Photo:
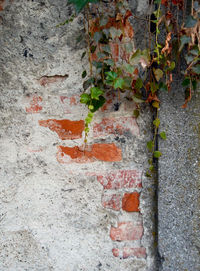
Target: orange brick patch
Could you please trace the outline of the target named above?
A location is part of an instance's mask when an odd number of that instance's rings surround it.
[[[134,192],[132,193],[125,193],[122,200],[122,208],[124,211],[131,212],[139,212],[139,194],[138,192]]]
[[[142,223],[139,223],[139,222],[135,224],[131,222],[120,222],[119,224],[118,222],[118,227],[111,227],[110,232],[110,238],[114,241],[128,241],[139,240],[142,238],[143,232],[143,228]]]
[[[82,163],[93,162],[97,161],[114,162],[120,161],[122,160],[122,156],[121,149],[120,149],[114,144],[105,144],[97,143],[92,145],[88,146],[84,149],[77,146],[73,147],[69,147],[59,146],[58,149],[57,160],[61,163],[71,163],[69,162]]]
[[[61,140],[77,139],[82,137],[82,133],[84,129],[84,121],[82,120],[77,121],[65,120],[67,119],[63,120],[50,119],[48,120],[40,120],[39,123],[40,126],[47,127],[51,130],[56,132]]]
[[[122,258],[124,259],[132,257],[142,258],[146,258],[146,249],[143,247],[136,247],[132,248],[128,247],[125,247],[121,249],[117,248],[113,248],[112,250],[113,256]]]
[[[32,97],[30,101],[30,105],[27,107],[26,108],[26,112],[29,113],[37,113],[41,111],[42,109],[42,100],[43,100],[41,96],[38,96],[36,95]]]

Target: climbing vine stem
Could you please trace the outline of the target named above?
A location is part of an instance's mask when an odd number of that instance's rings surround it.
[[[149,30],[149,40],[147,48],[139,49],[135,48],[133,41],[134,33],[134,26],[129,20],[131,17],[139,19],[135,14],[132,14],[127,1],[123,0],[108,1],[88,0],[68,0],[69,3],[73,4],[78,15],[84,9],[85,19],[85,26],[88,51],[83,53],[82,58],[88,53],[89,69],[89,75],[85,69],[82,74],[83,81],[83,91],[79,101],[88,107],[88,114],[85,120],[85,143],[87,143],[87,138],[90,130],[89,129],[95,112],[102,108],[106,102],[107,93],[113,92],[120,99],[120,93],[126,93],[127,99],[132,100],[135,105],[133,112],[135,118],[139,117],[139,110],[142,104],[150,104],[156,111],[156,116],[153,121],[154,133],[152,140],[147,142],[147,148],[155,160],[163,154],[156,147],[156,139],[158,136],[164,140],[167,138],[165,131],[158,132],[160,124],[159,114],[160,106],[160,101],[158,95],[158,91],[170,91],[173,80],[173,75],[180,63],[180,59],[184,64],[180,67],[185,67],[181,72],[183,80],[182,85],[185,89],[185,102],[182,107],[185,108],[190,100],[199,83],[200,75],[200,6],[198,1],[191,0],[191,12],[186,16],[185,8],[186,4],[184,0],[154,0],[154,10],[149,19],[145,18],[139,18],[146,23]],[[150,159],[147,176],[152,176],[154,169],[152,159]],[[155,39],[151,36],[155,33]]]

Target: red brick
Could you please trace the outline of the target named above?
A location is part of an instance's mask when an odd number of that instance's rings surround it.
[[[51,119],[47,120],[40,120],[39,123],[40,126],[47,127],[51,130],[56,132],[60,138],[60,139],[64,140],[71,139],[77,139],[82,137],[82,133],[84,129],[84,121],[82,120],[76,121],[66,120],[62,120]]]
[[[139,212],[139,194],[138,192],[135,192],[131,193],[125,193],[122,200],[122,209],[128,212]]]
[[[131,257],[145,258],[146,256],[146,249],[144,247],[134,248],[125,247],[123,250],[123,258],[125,259]]]
[[[77,146],[73,147],[69,147],[59,146],[58,149],[57,160],[61,163],[71,163],[69,162],[81,163],[94,162],[98,160],[108,162],[112,162],[121,161],[122,159],[121,149],[120,149],[114,144],[107,144],[95,143],[97,144],[90,145],[84,148],[84,147],[81,148]]]
[[[121,206],[121,196],[118,194],[110,194],[112,195],[103,194],[102,197],[102,204],[104,208],[112,209],[118,211],[120,210]]]
[[[140,188],[142,187],[141,174],[139,171],[135,170],[119,170],[117,171],[111,171],[111,172],[100,175],[97,176],[97,180],[103,185],[104,189],[112,189],[131,188]]]
[[[137,247],[133,248],[125,247],[121,249],[115,248],[113,248],[112,251],[114,257],[119,257],[124,259],[132,257],[142,258],[146,258],[146,249],[143,247]]]
[[[3,11],[4,7],[5,0],[0,0],[0,11]]]
[[[139,129],[137,124],[135,118],[131,117],[119,117],[117,118],[105,118],[99,123],[95,123],[93,127],[93,136],[96,137],[103,137],[110,134],[118,135],[122,135],[126,132],[130,132],[133,135],[139,135]]]
[[[135,224],[132,222],[122,222],[118,223],[118,228],[112,227],[111,226],[110,233],[110,238],[114,241],[129,241],[138,240],[142,238],[143,232],[143,228],[142,223],[139,223],[139,222]]]
[[[117,248],[113,248],[112,250],[113,256],[118,257],[119,257],[120,250]]]
[[[37,113],[41,111],[42,109],[42,97],[40,96],[34,95],[32,98],[31,96],[30,105],[29,107],[26,107],[26,112],[29,113]]]
[[[45,87],[50,85],[54,83],[56,83],[63,82],[67,77],[68,79],[68,75],[56,75],[52,76],[42,76],[39,80],[40,85]]]

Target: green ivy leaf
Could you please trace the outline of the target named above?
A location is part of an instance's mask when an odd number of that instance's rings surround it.
[[[106,100],[103,96],[99,96],[99,99],[97,100],[93,99],[92,102],[93,107],[94,105],[94,109],[90,111],[93,113],[96,112],[99,108],[103,106],[106,101]]]
[[[82,78],[85,78],[87,75],[87,71],[85,69],[82,73]]]
[[[147,171],[145,175],[147,176],[145,177],[152,178],[152,175]]]
[[[103,94],[104,92],[100,89],[97,87],[92,87],[90,90],[91,94],[91,98],[97,100],[99,100],[99,96]]]
[[[197,22],[197,20],[191,15],[189,15],[186,21],[185,26],[187,28],[191,28],[195,26]]]
[[[162,153],[159,151],[155,151],[153,155],[154,155],[155,158],[160,158],[158,157],[162,156]]]
[[[86,90],[90,87],[88,86],[91,86],[94,82],[94,78],[89,78],[88,80],[84,81],[83,85],[83,89]]]
[[[137,51],[132,55],[130,60],[132,65],[138,65],[141,59],[142,53],[140,49],[137,49],[139,50],[135,50]]]
[[[158,128],[160,124],[160,119],[158,118],[156,118],[153,122],[154,125]]]
[[[160,4],[161,2],[161,0],[154,0],[155,5],[156,4]]]
[[[187,77],[183,80],[182,85],[184,87],[185,87],[189,85],[190,85],[190,79]]]
[[[102,50],[107,53],[110,54],[111,52],[110,46],[108,45],[106,45],[102,47]]]
[[[94,106],[93,105],[89,105],[88,108],[89,110],[93,110],[94,108]]]
[[[159,106],[160,106],[158,101],[154,101],[152,104],[153,107],[155,108],[159,108]]]
[[[86,51],[84,51],[81,56],[81,60],[85,57],[86,53]]]
[[[117,73],[112,71],[104,73],[107,75],[106,78],[106,80],[113,81],[117,78]]]
[[[103,61],[105,62],[103,63],[105,63],[110,66],[113,67],[114,65],[114,61],[111,59],[107,59]]]
[[[149,168],[150,171],[153,172],[154,172],[155,169],[153,165],[152,164]]]
[[[143,82],[141,78],[139,78],[136,80],[135,87],[135,88],[139,90],[140,89],[142,88],[143,84]]]
[[[197,88],[197,81],[196,80],[192,80],[193,91],[194,90],[198,89]]]
[[[93,37],[95,42],[98,43],[102,37],[102,33],[100,32],[96,32],[94,33],[94,37]]]
[[[85,93],[83,93],[80,97],[80,102],[86,104],[88,104],[90,102],[91,98],[89,94]]]
[[[191,70],[195,73],[199,75],[200,73],[200,64],[197,65],[192,67]]]
[[[193,56],[197,56],[200,55],[200,51],[198,50],[198,46],[197,48],[190,50],[190,54],[195,55]]]
[[[123,89],[124,81],[124,79],[119,77],[120,78],[117,78],[114,82],[114,88],[117,89],[118,88]]]
[[[147,147],[150,152],[152,152],[154,146],[153,141],[149,141],[148,143],[147,141]]]
[[[191,38],[185,35],[183,35],[183,37],[182,35],[180,39],[181,43],[180,48],[179,47],[179,52],[183,49],[184,45],[189,43],[191,40]]]
[[[165,132],[163,131],[161,132],[160,133],[160,137],[164,140],[166,140],[167,137]]]
[[[174,61],[172,61],[169,68],[167,69],[170,71],[174,70],[174,69],[176,65]]]
[[[97,47],[97,46],[92,45],[90,49],[91,53],[94,53]]]
[[[94,3],[98,1],[99,0],[69,0],[68,2],[74,5],[78,13],[89,3]]]
[[[135,66],[133,66],[130,64],[126,63],[123,67],[125,71],[131,74],[133,74],[134,70],[135,70]]]
[[[132,85],[132,78],[130,77],[124,77],[124,83],[123,87],[127,89],[130,89]]]
[[[194,60],[194,56],[192,55],[187,55],[186,54],[185,59],[188,65],[190,63]]]
[[[158,90],[159,86],[159,85],[154,82],[151,82],[150,85],[151,90],[152,94],[156,92]]]
[[[163,71],[160,69],[156,69],[154,68],[153,70],[155,77],[157,81],[158,82],[163,76]]]
[[[159,88],[161,91],[167,91],[168,89],[167,90],[167,85],[165,83],[161,82],[160,81]]]
[[[135,109],[133,112],[133,116],[136,118],[138,118],[140,113],[139,110]]]
[[[140,98],[139,98],[135,96],[132,97],[132,98],[135,103],[141,103],[146,102]]]
[[[122,31],[121,30],[114,27],[112,27],[108,30],[110,31],[110,34],[113,40],[114,39],[117,37],[120,37],[122,33]]]
[[[96,67],[97,71],[98,69],[102,69],[103,65],[103,63],[102,62],[92,61],[92,64]]]
[[[100,52],[99,52],[98,51],[97,56],[99,59],[107,57],[106,56],[104,53]]]

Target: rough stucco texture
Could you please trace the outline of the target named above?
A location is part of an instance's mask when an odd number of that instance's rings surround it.
[[[145,151],[145,143],[148,138],[144,134],[144,130],[150,130],[149,124],[151,119],[149,112],[142,111],[137,121],[132,117],[133,107],[123,96],[120,102],[112,96],[113,104],[108,103],[102,112],[96,114],[90,133],[88,145],[85,151],[83,141],[84,119],[87,113],[85,107],[79,103],[82,83],[81,75],[83,67],[87,67],[87,60],[80,61],[85,46],[84,42],[76,43],[77,36],[82,33],[81,18],[75,19],[72,24],[57,28],[56,25],[66,20],[71,12],[64,0],[22,1],[0,1],[0,112],[1,121],[0,128],[1,177],[0,188],[0,271],[42,270],[71,271],[85,270],[90,271],[100,270],[109,271],[136,271],[153,270],[153,238],[152,203],[153,191],[151,182],[144,177],[147,163],[147,155]]]
[[[158,209],[159,251],[161,258],[159,270],[165,271],[200,270],[200,259],[199,255],[200,249],[200,212],[199,176],[200,138],[200,116],[199,112],[200,98],[199,93],[194,94],[186,109],[180,108],[184,103],[184,90],[175,84],[172,89],[171,93],[167,95],[163,93],[161,98],[163,102],[161,108],[160,114],[161,124],[161,129],[166,131],[167,137],[167,141],[160,141],[160,150],[164,153],[159,162],[159,186]]]

